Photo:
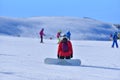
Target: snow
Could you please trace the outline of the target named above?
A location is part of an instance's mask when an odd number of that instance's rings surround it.
[[[57,41],[56,39],[52,40],[45,39],[43,44],[40,43],[40,39],[36,38],[30,38],[16,37],[4,36],[0,36],[0,80],[120,80],[120,49],[118,48],[111,48],[112,42],[113,41],[102,41],[76,40],[71,40],[73,47],[74,54],[73,57],[75,59],[80,59],[82,63],[81,62],[81,66],[71,66],[49,65],[44,63],[44,59],[48,57],[49,58],[58,58],[56,57],[57,53],[57,48],[58,46]],[[119,40],[118,43],[120,44]]]

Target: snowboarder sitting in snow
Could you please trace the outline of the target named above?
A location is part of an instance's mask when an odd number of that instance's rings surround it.
[[[73,56],[73,51],[71,42],[65,37],[63,37],[63,38],[60,42],[58,46],[58,52],[57,57],[60,59],[65,59],[63,58],[67,59],[71,59]]]
[[[113,36],[113,41],[112,48],[114,48],[114,44],[116,44],[117,49],[118,48],[118,44],[117,41],[118,37],[118,33],[116,31]]]

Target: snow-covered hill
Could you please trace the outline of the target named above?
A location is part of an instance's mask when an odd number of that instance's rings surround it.
[[[111,48],[112,41],[78,41],[72,40],[73,48],[74,55],[73,56],[74,59],[80,59],[82,63],[81,66],[66,66],[52,65],[44,64],[44,60],[46,57],[55,58],[56,58],[57,52],[57,46],[58,48],[57,40],[44,40],[44,43],[42,44],[38,43],[41,41],[37,38],[28,38],[16,37],[4,36],[0,36],[0,80],[120,80],[120,49],[118,48]]]
[[[14,18],[4,17],[0,17],[0,34],[10,35],[15,36],[32,37],[39,37],[39,34],[38,34],[41,28],[44,28],[45,30],[46,37],[45,38],[53,37],[54,38],[56,37],[56,33],[60,30],[62,30],[63,35],[64,34],[69,30],[71,31],[72,35],[72,39],[81,40],[109,40],[109,35],[115,31],[117,30],[116,27],[111,24],[103,22],[90,18],[86,17],[82,18],[72,17],[38,17],[22,18]]]

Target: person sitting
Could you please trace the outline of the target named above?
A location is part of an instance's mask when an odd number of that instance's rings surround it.
[[[71,59],[73,57],[73,53],[72,44],[66,37],[63,37],[63,38],[60,42],[58,46],[58,54],[57,55],[58,59]]]

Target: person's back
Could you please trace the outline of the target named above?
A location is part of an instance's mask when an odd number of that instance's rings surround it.
[[[59,31],[57,34],[57,38],[59,38],[61,34]]]
[[[44,35],[43,31],[44,31],[43,27],[39,33],[41,37],[42,36]]]
[[[116,31],[113,36],[113,40],[117,40],[118,39],[118,35]]]
[[[68,40],[66,39],[68,38],[63,38],[63,40],[59,43],[58,50],[58,58],[62,59],[67,58],[65,59],[69,59],[73,57],[73,51],[71,42]]]
[[[71,34],[69,30],[66,34],[67,37],[70,41],[70,39]]]
[[[113,36],[113,41],[112,48],[114,48],[114,44],[116,44],[117,49],[118,47],[118,42],[117,44],[118,37],[118,33],[116,31]]]

